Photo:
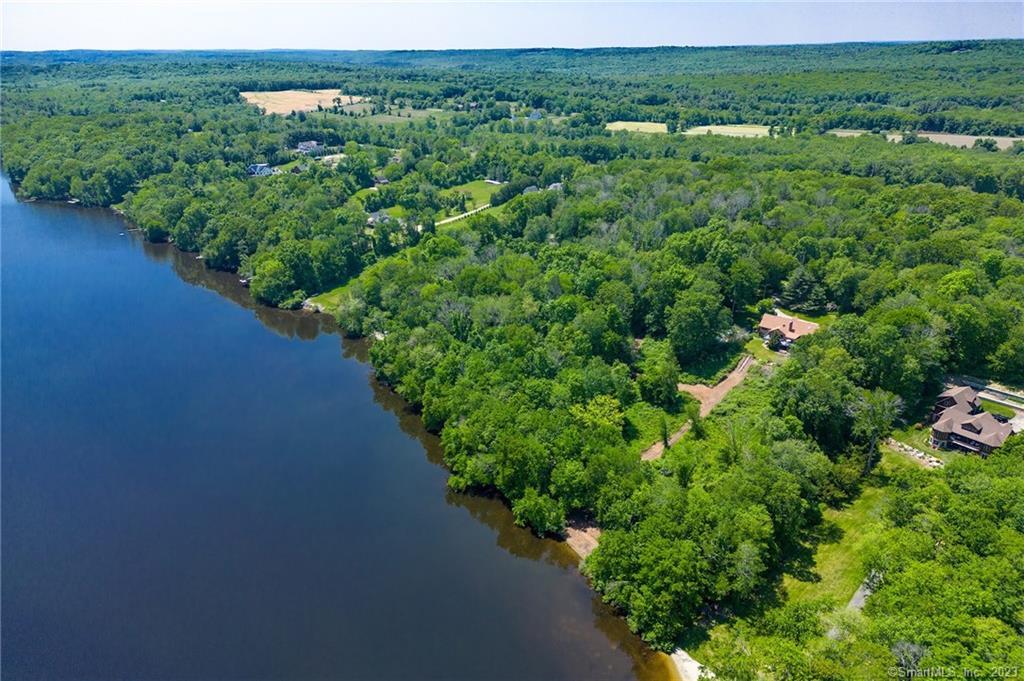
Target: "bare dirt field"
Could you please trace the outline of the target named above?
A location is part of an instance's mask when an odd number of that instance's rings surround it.
[[[605,128],[610,131],[625,131],[649,133],[667,133],[668,129],[666,123],[654,122],[626,121],[615,121],[606,124]]]
[[[342,105],[357,104],[363,101],[363,97],[343,94],[339,89],[322,89],[318,90],[293,90],[240,92],[241,96],[249,103],[258,106],[267,114],[288,114],[294,111],[308,111],[315,110],[319,105],[326,108],[333,107],[335,98],[340,98]]]
[[[731,125],[715,125],[699,126],[687,129],[681,134],[688,135],[697,135],[712,134],[736,137],[765,137],[769,136],[769,126],[740,124]]]

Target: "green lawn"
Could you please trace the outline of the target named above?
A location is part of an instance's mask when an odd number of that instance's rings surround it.
[[[996,415],[1008,418],[1014,418],[1017,414],[1013,409],[1004,405],[981,398],[980,402],[983,410]]]
[[[395,109],[393,114],[374,114],[367,116],[358,118],[357,120],[388,124],[403,123],[409,123],[426,119],[432,117],[442,120],[451,119],[456,112],[438,109],[419,109],[405,108],[400,110]]]
[[[823,523],[818,532],[819,540],[814,547],[810,569],[799,577],[792,574],[784,574],[781,591],[782,605],[828,599],[837,607],[844,607],[866,577],[866,571],[863,560],[864,553],[878,538],[883,528],[883,513],[892,491],[888,481],[896,470],[917,466],[913,462],[897,453],[883,447],[882,460],[865,482],[862,492],[853,502],[841,509],[825,509]],[[708,641],[721,637],[728,629],[730,623],[721,623],[703,636],[703,641],[689,651],[697,659],[705,662],[709,657]]]
[[[336,310],[346,285],[343,285],[331,290],[317,295],[310,298],[311,302],[321,305],[327,313],[333,314]]]
[[[891,491],[887,481],[896,470],[916,467],[916,463],[896,452],[883,447],[881,461],[865,483],[864,489],[857,499],[843,509],[825,509],[822,535],[830,538],[818,544],[814,553],[813,580],[801,580],[788,574],[784,577],[783,586],[788,602],[804,602],[828,597],[840,607],[847,603],[866,576],[862,558],[867,548],[876,540],[882,527],[882,514]]]
[[[305,159],[301,158],[297,158],[282,165],[274,166],[274,168],[283,172],[288,172],[293,168],[299,165]]]
[[[467,203],[467,211],[489,203],[491,195],[498,187],[487,183],[483,180],[476,180],[449,188],[440,191],[444,193],[453,193],[458,190],[469,194],[471,198]],[[350,200],[357,200],[361,202],[370,194],[378,190],[372,187],[361,189],[354,193]],[[384,209],[395,218],[404,218],[407,214],[407,209],[397,205]],[[437,221],[456,215],[458,213],[446,213],[440,210],[435,217]],[[490,209],[486,210],[480,213],[488,213]]]
[[[743,347],[745,351],[751,355],[760,362],[778,364],[782,362],[786,359],[786,355],[772,351],[766,347],[761,337],[755,334]]]
[[[909,445],[927,453],[934,453],[929,444],[930,428],[927,424],[920,424],[914,423],[893,431],[892,437],[899,442]]]
[[[366,198],[369,195],[377,191],[376,187],[369,187],[360,189],[353,194],[351,198],[362,200]]]
[[[779,307],[778,311],[785,315],[817,323],[824,329],[831,325],[838,317],[838,313],[832,312],[819,315],[815,315],[789,310]]]
[[[490,203],[491,195],[500,187],[489,183],[484,180],[476,180],[464,184],[455,186],[443,191],[447,193],[462,192],[470,194],[470,202],[467,207],[469,210]]]
[[[471,217],[490,215],[499,215],[503,210],[505,206],[493,206],[473,214]],[[462,223],[467,218],[462,218],[445,224],[438,227],[438,232],[442,233],[446,230]]]

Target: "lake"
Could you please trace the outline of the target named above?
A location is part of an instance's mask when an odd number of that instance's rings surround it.
[[[666,656],[651,652],[589,588],[567,547],[517,528],[500,500],[449,492],[437,440],[394,394],[375,382],[362,343],[342,339],[329,318],[257,307],[231,274],[210,272],[192,255],[145,242],[112,212],[51,203],[18,203],[5,179],[2,184],[2,651],[4,679],[492,679],[496,680],[661,679],[669,676]]]

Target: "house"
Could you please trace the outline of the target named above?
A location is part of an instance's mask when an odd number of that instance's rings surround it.
[[[552,191],[563,191],[564,187],[562,182],[554,182],[547,187],[547,190]]]
[[[273,174],[273,169],[266,163],[258,163],[256,164],[250,164],[247,169],[247,173],[251,176],[268,176]]]
[[[781,348],[789,348],[795,340],[818,331],[819,325],[815,323],[780,314],[771,314],[765,313],[760,320],[758,328],[759,335],[768,343],[773,333],[778,332],[780,339]]]
[[[538,192],[540,188],[535,185],[531,185],[527,187],[521,192],[525,195]]]
[[[931,417],[932,422],[936,421],[945,409],[956,408],[966,413],[973,414],[980,412],[982,408],[978,399],[978,393],[969,386],[958,386],[946,390],[938,396]]]
[[[535,109],[527,116],[527,120],[534,121],[538,121],[542,119],[543,115],[541,111],[537,109]]]
[[[934,447],[942,449],[957,449],[963,451],[977,453],[984,456],[1002,445],[1012,432],[1012,428],[1009,423],[997,418],[992,414],[981,410],[977,392],[970,387],[960,386],[948,390],[939,395],[933,414],[933,421],[930,443]]]
[[[382,224],[390,221],[394,218],[384,210],[379,210],[371,213],[370,214],[367,220],[368,225]]]
[[[388,185],[390,181],[388,178],[381,176],[376,176],[374,179],[374,186],[377,187]]]
[[[296,150],[300,153],[308,154],[316,152],[319,147],[318,141],[308,140],[306,141],[300,141],[297,145]]]

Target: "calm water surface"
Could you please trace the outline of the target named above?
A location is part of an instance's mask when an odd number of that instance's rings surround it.
[[[17,204],[5,179],[2,183],[2,660],[4,679],[658,679],[667,677],[666,657],[651,653],[589,590],[566,547],[516,528],[500,501],[448,492],[437,443],[397,398],[374,382],[362,345],[341,340],[326,318],[255,307],[232,276],[205,271],[200,262],[165,245],[145,244],[113,213],[48,203]]]

